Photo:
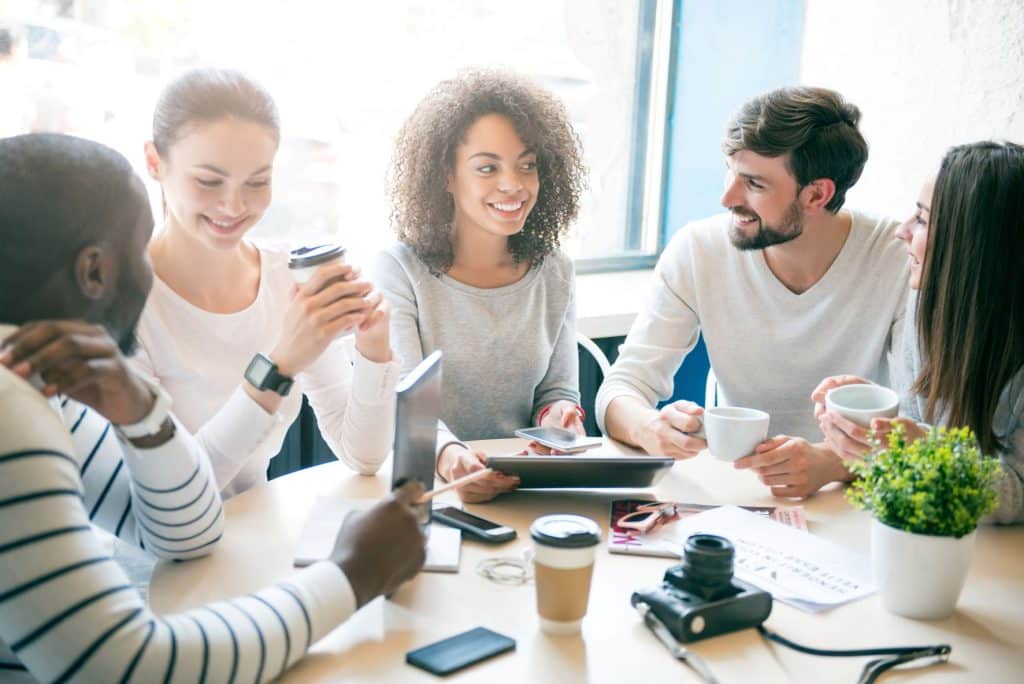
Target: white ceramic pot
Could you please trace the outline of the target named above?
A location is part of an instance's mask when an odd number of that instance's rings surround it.
[[[872,519],[871,530],[871,552],[874,577],[885,608],[894,614],[917,619],[939,619],[948,617],[953,613],[967,574],[973,550],[976,531],[960,538],[936,536],[912,533],[894,528]]]

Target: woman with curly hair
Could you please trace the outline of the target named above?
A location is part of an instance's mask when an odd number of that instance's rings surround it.
[[[415,109],[398,134],[391,177],[392,220],[400,241],[380,254],[373,275],[392,306],[392,338],[405,375],[435,349],[445,353],[442,414],[444,426],[439,430],[437,472],[449,480],[484,468],[486,454],[472,450],[459,440],[507,437],[527,425],[560,426],[584,434],[579,402],[574,299],[574,272],[571,260],[558,249],[560,239],[577,215],[585,176],[580,147],[563,105],[552,95],[523,78],[501,71],[472,71],[438,84]],[[484,501],[518,486],[517,479],[496,473],[459,490],[463,501]]]

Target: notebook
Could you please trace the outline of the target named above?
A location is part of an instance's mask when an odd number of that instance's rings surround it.
[[[328,558],[344,519],[352,511],[369,508],[376,501],[365,499],[345,499],[338,497],[318,497],[305,524],[297,548],[294,561],[295,566],[304,566]],[[424,571],[457,573],[459,569],[461,552],[461,530],[438,524],[429,524],[428,529],[428,542]]]
[[[679,558],[688,533],[681,532],[677,521],[720,507],[716,505],[676,502],[674,515],[663,524],[646,533],[620,527],[617,522],[625,515],[636,512],[641,505],[653,503],[649,500],[623,499],[612,501],[609,523],[608,551],[612,553]],[[741,506],[747,511],[803,531],[807,531],[803,507]]]

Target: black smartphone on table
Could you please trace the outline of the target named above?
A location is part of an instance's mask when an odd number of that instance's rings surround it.
[[[476,539],[490,543],[501,543],[515,538],[517,533],[514,529],[472,514],[452,506],[432,509],[432,519],[443,524],[459,529]]]
[[[515,649],[516,643],[513,639],[484,628],[480,627],[421,648],[406,653],[406,662],[441,677],[487,659]]]

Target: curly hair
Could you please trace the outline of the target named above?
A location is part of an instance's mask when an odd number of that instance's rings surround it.
[[[423,99],[403,125],[397,137],[389,182],[392,204],[391,221],[399,239],[411,247],[417,255],[434,273],[450,270],[454,257],[451,235],[455,204],[447,189],[447,179],[454,169],[455,151],[475,121],[488,114],[500,114],[509,118],[528,149],[536,153],[540,187],[537,200],[521,231],[508,239],[508,250],[517,264],[528,259],[533,267],[558,248],[559,241],[577,215],[586,176],[579,139],[571,124],[565,106],[554,96],[528,80],[508,72],[492,70],[476,70],[460,73],[455,79],[442,81]]]

